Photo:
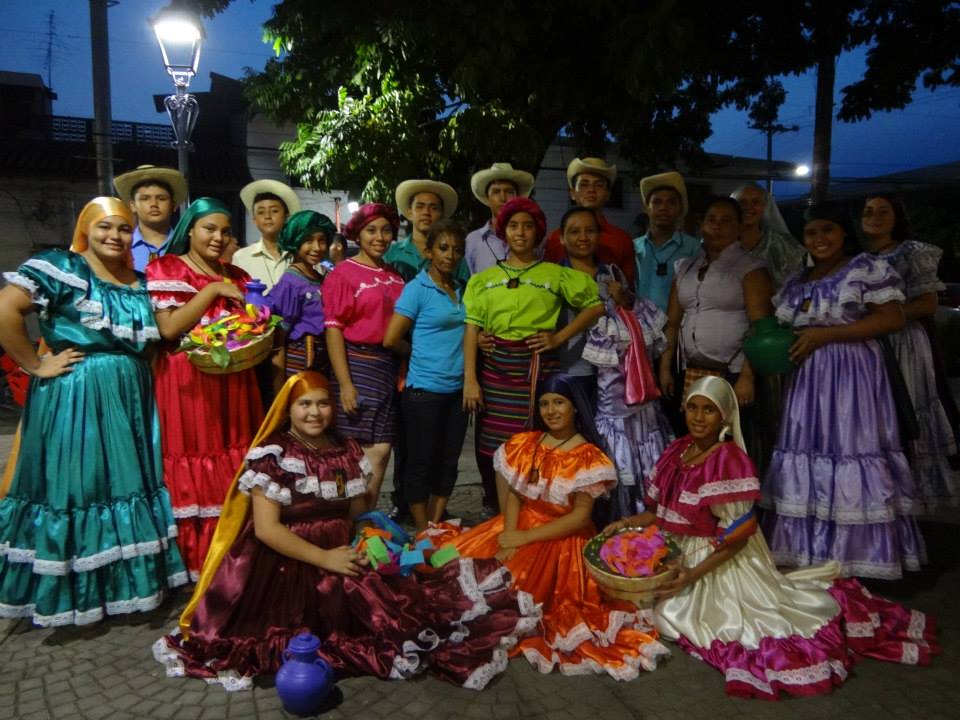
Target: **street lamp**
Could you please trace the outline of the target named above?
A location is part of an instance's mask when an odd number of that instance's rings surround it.
[[[198,69],[201,47],[206,34],[198,16],[189,10],[172,5],[159,11],[150,21],[160,46],[164,65],[176,88],[176,93],[165,98],[164,104],[170,118],[175,138],[173,145],[177,150],[179,171],[188,179],[188,152],[193,147],[190,140],[199,112],[198,103],[195,96],[189,94],[187,90]]]
[[[811,170],[809,166],[805,164],[801,164],[796,166],[794,173],[797,177],[806,177],[810,175]]]

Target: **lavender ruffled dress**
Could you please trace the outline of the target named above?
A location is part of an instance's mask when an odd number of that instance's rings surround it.
[[[947,458],[957,452],[957,444],[948,418],[938,395],[930,340],[920,321],[908,321],[905,328],[889,337],[917,416],[919,437],[910,443],[910,460],[923,512],[932,514],[942,505],[956,506],[960,503],[960,494]],[[877,256],[890,263],[903,280],[900,286],[908,301],[925,294],[938,292],[945,287],[936,274],[942,251],[935,246],[915,241],[905,241],[888,253]]]
[[[673,432],[658,400],[630,407],[625,402],[625,355],[631,340],[626,324],[618,316],[614,302],[607,299],[606,312],[586,334],[583,358],[597,367],[597,411],[594,419],[596,428],[603,441],[603,450],[615,462],[619,482],[611,493],[608,522],[643,510],[644,483],[665,449],[673,440]],[[648,359],[652,359],[664,351],[666,341],[663,331],[666,322],[666,315],[650,300],[638,298],[634,300],[633,312],[642,330]]]
[[[893,579],[901,576],[902,568],[916,570],[925,559],[925,547],[914,517],[922,507],[912,472],[901,449],[894,402],[881,349],[876,341],[832,343],[819,348],[789,375],[777,444],[763,484],[763,506],[773,509],[764,518],[764,530],[778,565],[800,566],[832,560],[840,562],[842,575]],[[903,300],[899,277],[887,262],[860,254],[834,274],[809,283],[801,272],[791,277],[774,299],[777,318],[798,328],[849,324],[867,315],[867,305]]]

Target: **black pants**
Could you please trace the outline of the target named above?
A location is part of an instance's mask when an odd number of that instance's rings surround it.
[[[403,476],[403,491],[408,503],[425,503],[430,496],[449,497],[456,482],[459,458],[462,448],[467,425],[467,415],[462,408],[462,392],[436,393],[414,388],[406,388],[401,395],[401,410],[403,417],[403,429],[406,453]]]

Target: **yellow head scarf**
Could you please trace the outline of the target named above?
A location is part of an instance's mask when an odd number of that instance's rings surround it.
[[[133,215],[127,204],[117,198],[102,196],[93,199],[84,206],[78,218],[70,247],[70,251],[80,254],[87,249],[89,244],[89,232],[92,225],[105,217],[118,216],[125,218],[130,224],[134,224]],[[19,453],[20,441],[20,429],[18,425],[9,456],[0,481],[0,499],[5,497],[11,483]],[[40,354],[47,352],[48,348],[43,340],[40,340]],[[132,254],[128,252],[127,261],[127,266],[133,268]]]
[[[134,217],[128,205],[119,199],[114,197],[101,196],[95,198],[86,204],[79,215],[75,228],[70,248],[72,252],[81,253],[87,249],[89,244],[89,232],[92,225],[105,217],[116,216],[124,217],[131,226],[135,224]]]
[[[238,470],[229,489],[199,578],[191,598],[180,616],[179,625],[182,635],[187,638],[193,616],[200,601],[214,578],[223,559],[232,546],[237,536],[245,524],[250,505],[250,497],[239,490],[238,481],[246,466],[245,462]],[[249,448],[256,447],[288,422],[290,404],[307,392],[318,389],[329,390],[329,383],[322,374],[312,371],[304,371],[290,377],[278,393]]]

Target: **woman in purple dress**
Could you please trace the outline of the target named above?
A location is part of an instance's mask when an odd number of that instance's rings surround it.
[[[902,278],[900,288],[905,294],[904,311],[907,323],[903,329],[888,336],[906,385],[917,417],[918,437],[910,442],[909,453],[915,481],[924,512],[933,513],[942,505],[955,506],[960,504],[960,497],[948,458],[957,452],[957,443],[946,412],[938,395],[931,341],[922,323],[931,320],[937,308],[937,293],[945,287],[936,274],[942,251],[936,246],[908,239],[909,227],[905,209],[900,199],[887,193],[868,196],[864,206],[861,222],[864,238],[863,247],[872,257],[886,260]]]
[[[366,558],[351,546],[353,519],[365,508],[365,491],[372,469],[357,441],[343,441],[330,431],[335,415],[335,400],[323,375],[308,370],[289,378],[276,397],[229,492],[203,571],[179,623],[179,632],[156,641],[154,657],[166,666],[168,676],[192,676],[223,684],[229,691],[250,687],[253,676],[277,672],[288,640],[302,632],[311,632],[324,640],[320,653],[339,677],[365,675],[402,680],[426,669],[456,684],[479,690],[507,666],[507,650],[537,626],[537,608],[529,597],[509,589],[510,575],[496,560],[457,559],[421,579],[411,576],[381,574],[367,566]]]
[[[321,262],[326,258],[330,242],[336,231],[334,224],[327,216],[310,210],[296,212],[285,223],[278,239],[279,248],[292,258],[292,262],[268,295],[267,300],[273,313],[283,317],[281,326],[284,338],[283,352],[278,355],[276,363],[283,370],[284,376],[280,383],[288,377],[303,370],[316,370],[327,373],[328,364],[324,338],[324,317],[321,293],[323,275]]]
[[[895,405],[881,348],[875,338],[902,329],[904,324],[899,277],[886,261],[847,253],[844,242],[854,239],[853,226],[841,207],[828,203],[808,209],[803,239],[815,265],[790,277],[774,300],[778,319],[793,326],[798,337],[789,352],[796,366],[788,380],[778,439],[763,487],[763,504],[770,509],[763,526],[778,565],[799,566],[833,560],[840,562],[842,575],[898,579],[903,568],[916,570],[925,559],[925,547],[914,517],[920,507],[911,471],[901,448]]]

